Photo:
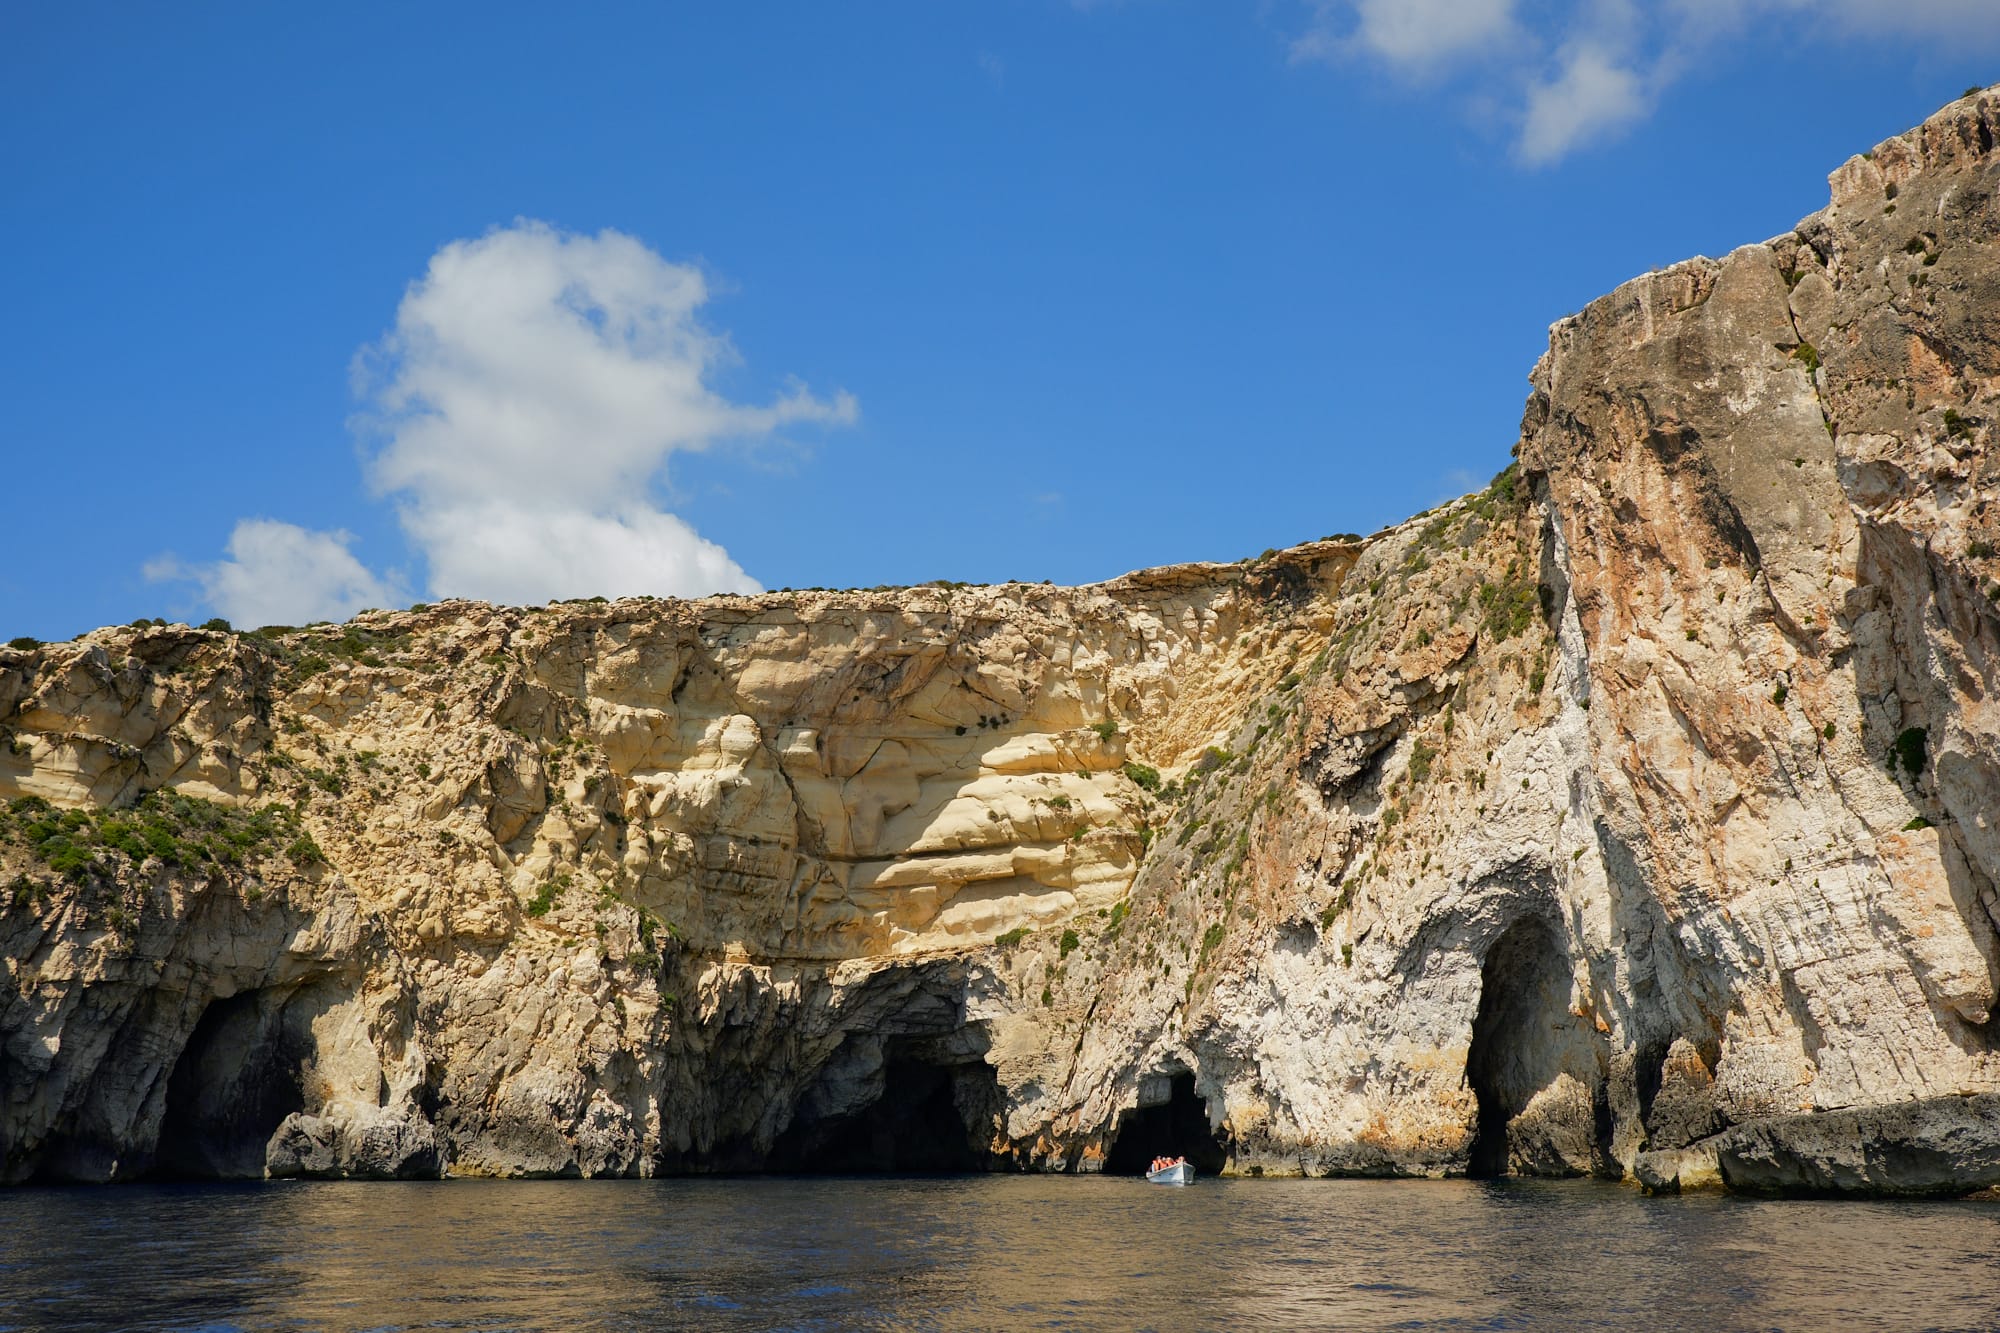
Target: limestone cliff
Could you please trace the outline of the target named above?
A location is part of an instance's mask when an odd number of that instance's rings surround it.
[[[1216,1168],[1269,1173],[1587,1172],[1676,1185],[1928,1191],[2000,1184],[2000,1068],[1993,1051],[2000,781],[1999,570],[2000,94],[1985,92],[1839,169],[1830,206],[1781,238],[1636,279],[1551,331],[1513,465],[1487,490],[1377,535],[1077,587],[949,587],[497,608],[465,601],[257,635],[146,623],[0,654],[0,1172],[13,1181],[181,1174],[624,1174],[822,1166],[1112,1168],[1172,1144]]]

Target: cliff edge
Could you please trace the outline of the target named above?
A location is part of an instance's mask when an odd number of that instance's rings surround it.
[[[0,654],[0,1177],[590,1175],[779,1169],[1129,1169],[1164,1148],[1246,1174],[1592,1174],[1675,1187],[1949,1194],[2000,1185],[2000,1065],[1994,1053],[2000,770],[2000,461],[2000,92],[1983,91],[1838,169],[1829,207],[1781,238],[1637,278],[1551,330],[1512,465],[1489,488],[1382,533],[1073,588],[1012,584],[496,607],[461,601],[255,634],[147,622]]]

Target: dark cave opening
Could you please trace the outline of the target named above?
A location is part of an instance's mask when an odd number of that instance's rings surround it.
[[[262,1178],[267,1142],[286,1117],[304,1107],[300,1073],[310,1053],[288,1034],[283,1020],[285,997],[252,990],[214,1001],[207,1006],[169,1076],[162,1124],[152,1174],[167,1179]]]
[[[1552,1083],[1563,1066],[1563,1035],[1569,1026],[1570,967],[1555,931],[1547,922],[1531,917],[1512,924],[1493,945],[1483,963],[1481,993],[1466,1064],[1466,1078],[1477,1102],[1476,1130],[1469,1154],[1468,1175],[1477,1178],[1503,1177],[1510,1169],[1509,1126],[1540,1090]]]
[[[1226,1144],[1211,1126],[1206,1102],[1197,1095],[1193,1073],[1183,1072],[1171,1076],[1167,1100],[1122,1113],[1103,1167],[1105,1175],[1144,1175],[1154,1157],[1185,1157],[1198,1173],[1215,1176],[1227,1162]]]
[[[1664,1065],[1669,1048],[1664,1041],[1654,1040],[1641,1045],[1636,1054],[1635,1079],[1641,1123],[1648,1122],[1663,1082]]]
[[[914,1056],[892,1054],[882,1064],[880,1096],[851,1111],[823,1118],[795,1120],[773,1145],[765,1169],[783,1173],[928,1175],[976,1173],[995,1169],[997,1163],[989,1149],[993,1113],[999,1102],[998,1074],[986,1063],[940,1063]]]

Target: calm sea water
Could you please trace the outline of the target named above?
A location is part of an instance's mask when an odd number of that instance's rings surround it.
[[[1992,1329],[2000,1326],[2000,1204],[1772,1202],[1711,1198],[1647,1199],[1619,1187],[1585,1183],[1206,1181],[1184,1190],[1103,1178],[985,1177],[944,1179],[757,1179],[590,1182],[321,1183],[0,1191],[0,1327],[8,1330],[161,1329],[1233,1329]]]

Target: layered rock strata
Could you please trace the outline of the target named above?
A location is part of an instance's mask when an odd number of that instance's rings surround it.
[[[1379,534],[1069,589],[1019,584],[497,608],[465,601],[259,635],[144,624],[1,654],[0,1173],[12,1180],[190,1175],[644,1174],[781,1167],[1118,1169],[1156,1143],[1246,1174],[1588,1173],[1677,1187],[1945,1192],[1997,1183],[1996,938],[2000,474],[2000,94],[1970,96],[1833,174],[1831,206],[1779,239],[1641,277],[1557,326],[1536,372],[1515,463],[1489,489]]]

